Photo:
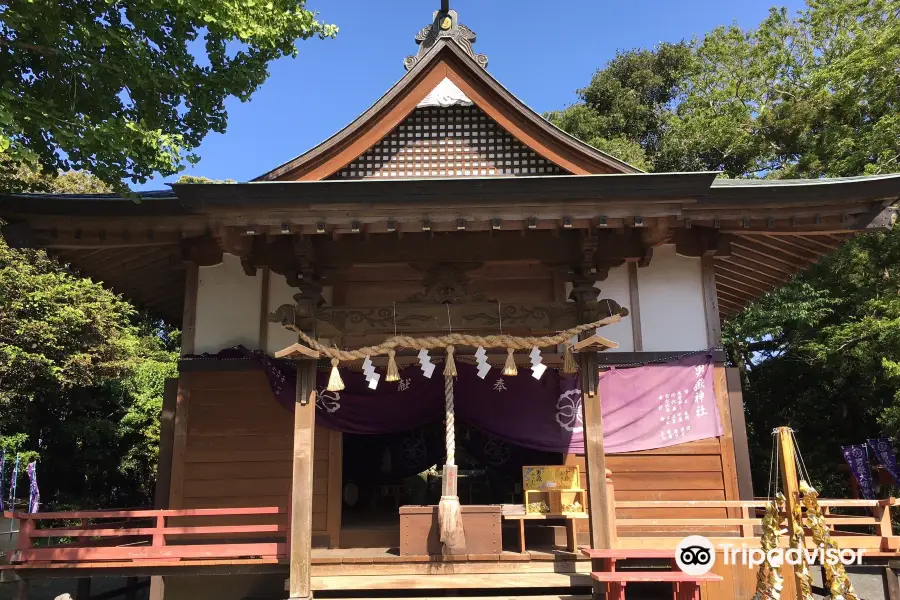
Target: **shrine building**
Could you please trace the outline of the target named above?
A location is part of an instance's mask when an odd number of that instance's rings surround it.
[[[79,578],[88,595],[92,577],[128,577],[126,596],[148,581],[152,600],[474,596],[512,598],[612,598],[642,582],[614,576],[616,559],[671,560],[678,542],[688,534],[758,546],[758,507],[752,484],[740,380],[721,349],[721,323],[859,233],[891,228],[900,191],[900,175],[807,180],[728,180],[714,172],[647,173],[570,136],[533,111],[493,77],[472,33],[445,2],[398,63],[399,81],[361,115],[328,140],[247,183],[175,183],[169,190],[141,194],[141,202],[110,195],[0,195],[1,232],[10,247],[42,249],[184,332],[178,379],[169,382],[163,408],[155,507],[22,515],[18,548],[1,568],[22,581],[51,577]],[[709,575],[691,579],[677,571],[645,580],[682,598],[751,598],[756,572],[718,562]],[[853,545],[892,556],[898,549],[889,530],[851,538]]]

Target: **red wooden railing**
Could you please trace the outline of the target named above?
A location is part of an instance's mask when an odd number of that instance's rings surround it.
[[[211,509],[87,511],[31,514],[17,513],[4,513],[4,517],[19,520],[17,548],[9,554],[9,562],[13,564],[34,563],[60,563],[204,560],[231,559],[253,559],[273,563],[287,556],[287,510],[277,507]]]

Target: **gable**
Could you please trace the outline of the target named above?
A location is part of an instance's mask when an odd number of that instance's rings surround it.
[[[430,95],[410,115],[385,137],[328,179],[366,179],[375,178],[494,177],[560,175],[569,173],[522,143],[471,102],[457,101],[442,106],[437,102],[428,102]]]
[[[348,126],[324,142],[300,156],[258,177],[255,181],[309,181],[344,178],[338,173],[355,171],[358,175],[347,178],[360,178],[359,171],[368,172],[364,155],[388,137],[420,108],[420,104],[446,80],[450,81],[490,119],[513,138],[547,161],[548,165],[533,165],[537,169],[554,165],[563,173],[577,174],[635,173],[639,170],[570,136],[530,109],[495,80],[454,42],[438,41],[407,73],[392,89]],[[494,170],[511,166],[494,164]],[[520,170],[524,167],[520,151]],[[356,161],[355,169],[346,169]]]

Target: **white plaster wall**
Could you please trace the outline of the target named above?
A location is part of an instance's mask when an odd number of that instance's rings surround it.
[[[631,311],[631,307],[627,265],[621,266],[610,269],[608,278],[604,281],[595,283],[595,287],[601,288],[599,299],[608,298],[617,302],[623,307]],[[633,352],[634,344],[631,319],[630,315],[617,323],[598,329],[599,334],[619,344],[619,348],[607,350],[606,352]]]
[[[631,311],[630,295],[627,268],[626,264],[618,267],[611,268],[607,280],[596,282],[594,286],[601,290],[598,300],[607,299],[613,300],[623,307]],[[631,320],[631,316],[623,318],[619,323],[606,326],[597,330],[600,335],[619,344],[619,348],[607,350],[606,352],[633,352],[634,344]],[[566,282],[566,297],[572,290],[572,283]]]
[[[288,285],[284,276],[270,272],[268,312],[272,312],[282,305],[287,304],[294,304],[293,295],[298,291]],[[267,346],[265,350],[270,355],[299,341],[297,334],[286,329],[279,324],[270,322],[268,325]]]
[[[239,258],[225,253],[222,263],[216,266],[199,268],[195,341],[195,353],[214,352],[239,344],[252,349],[259,349],[260,309],[262,297],[261,283],[262,278],[259,272],[252,278],[243,272]]]
[[[677,256],[674,245],[664,245],[655,249],[649,267],[637,268],[643,351],[679,351],[702,350],[708,348],[704,297],[702,284],[701,259]]]

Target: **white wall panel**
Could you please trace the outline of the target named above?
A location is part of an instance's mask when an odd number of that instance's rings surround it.
[[[706,321],[701,269],[701,259],[677,256],[674,245],[665,245],[655,249],[650,266],[637,269],[643,346],[643,351],[679,351],[702,350],[707,348]]]
[[[246,275],[243,271],[238,257],[226,253],[221,264],[211,267],[199,267],[195,344],[195,353],[200,354],[206,352],[214,353],[225,348],[241,344],[251,349],[258,349],[260,325],[261,285],[262,277],[258,272],[253,278]]]

